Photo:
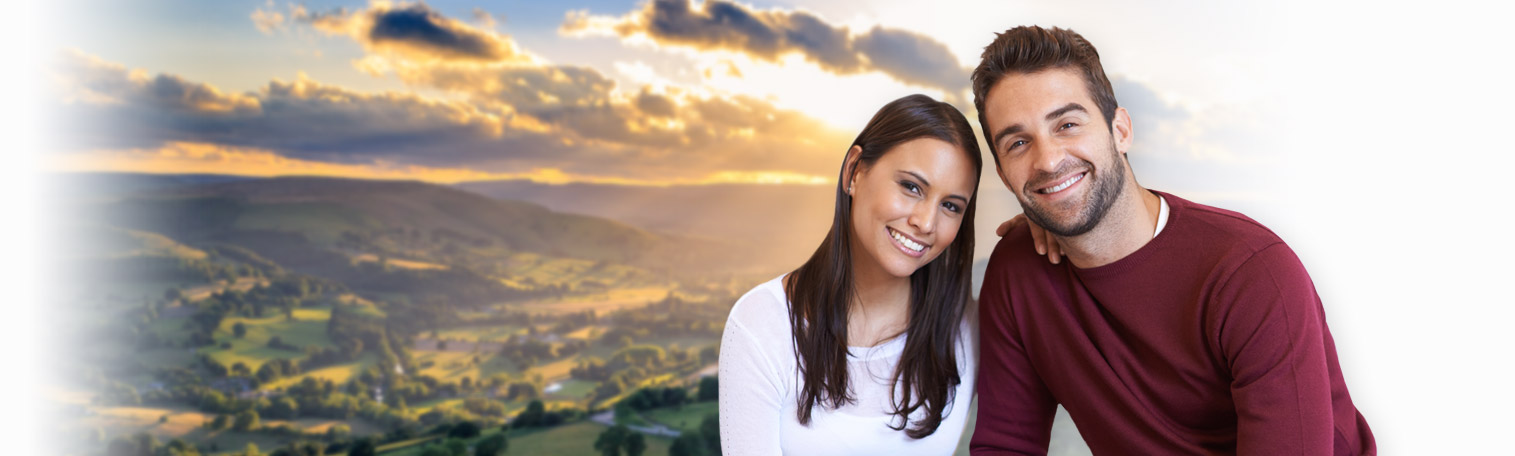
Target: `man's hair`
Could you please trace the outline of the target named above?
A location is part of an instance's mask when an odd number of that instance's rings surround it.
[[[984,49],[979,66],[972,72],[972,86],[975,106],[986,141],[992,141],[993,132],[988,128],[985,104],[989,90],[1006,75],[1014,73],[1028,74],[1050,69],[1072,68],[1079,72],[1085,81],[1087,89],[1109,128],[1118,106],[1110,83],[1104,72],[1096,48],[1080,35],[1071,30],[1054,27],[1049,30],[1036,26],[1019,26],[998,34],[995,40]],[[998,167],[998,154],[992,142],[987,145]]]

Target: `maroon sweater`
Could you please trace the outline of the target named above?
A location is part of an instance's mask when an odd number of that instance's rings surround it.
[[[1160,192],[1170,206],[1169,220],[1160,235],[1132,254],[1105,266],[1081,270],[1065,261],[1055,266],[1036,253],[1026,227],[1013,230],[998,243],[989,263],[980,297],[982,350],[978,384],[978,418],[971,444],[972,454],[1046,454],[1056,404],[1063,404],[1094,454],[1176,455],[1181,454],[1307,455],[1377,454],[1371,430],[1349,397],[1319,298],[1306,271],[1291,249],[1272,232],[1242,214],[1197,204]]]

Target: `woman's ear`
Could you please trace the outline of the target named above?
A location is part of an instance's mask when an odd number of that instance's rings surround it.
[[[862,150],[860,145],[853,145],[849,150],[845,159],[842,176],[844,188],[849,196],[854,194],[856,178],[858,171],[857,167]]]

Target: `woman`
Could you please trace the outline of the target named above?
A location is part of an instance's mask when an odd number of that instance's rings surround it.
[[[853,143],[841,166],[832,228],[812,257],[795,271],[753,288],[734,305],[725,329],[719,364],[719,410],[723,455],[764,454],[952,454],[965,427],[976,372],[977,350],[970,291],[974,201],[982,159],[969,123],[954,107],[919,94],[893,101],[879,110]]]

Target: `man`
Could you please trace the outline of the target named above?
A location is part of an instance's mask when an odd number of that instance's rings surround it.
[[[1072,30],[1019,27],[1001,34],[985,51],[973,78],[975,105],[1001,179],[1016,196],[1029,219],[1047,231],[1069,261],[1051,265],[1036,253],[1029,228],[1023,224],[1008,232],[992,254],[981,294],[982,347],[977,425],[971,444],[972,454],[1045,454],[1056,405],[1064,405],[1094,454],[1376,454],[1372,433],[1349,397],[1318,295],[1297,256],[1271,231],[1241,214],[1198,204],[1140,187],[1124,155],[1134,140],[1128,111],[1118,106],[1093,46]]]

